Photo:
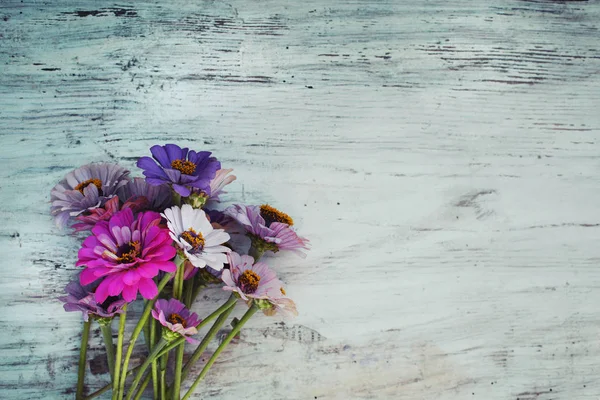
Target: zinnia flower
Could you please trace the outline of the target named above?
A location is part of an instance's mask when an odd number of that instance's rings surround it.
[[[57,225],[62,227],[67,224],[69,217],[75,217],[85,212],[101,206],[109,199],[116,195],[117,190],[128,182],[129,171],[115,164],[101,163],[85,165],[67,174],[51,191],[51,213],[55,218]]]
[[[224,191],[223,192],[223,188],[237,179],[236,175],[227,175],[233,171],[233,169],[221,169],[216,172],[215,178],[211,180],[210,185],[210,193],[209,200],[220,201],[219,196],[221,194],[228,193]]]
[[[144,178],[136,177],[119,190],[118,195],[123,202],[129,202],[133,201],[138,202],[142,201],[142,210],[146,211],[147,210],[162,212],[164,209],[173,205],[172,193],[167,185],[156,186],[148,184]]]
[[[261,262],[254,263],[254,259],[250,256],[232,252],[227,255],[230,269],[224,269],[221,278],[226,285],[222,288],[225,290],[235,292],[249,305],[253,303],[257,304],[263,311],[267,315],[274,315],[277,311],[289,314],[297,314],[296,308],[294,303],[291,299],[287,298],[282,282],[277,278],[275,273],[265,264]]]
[[[96,302],[103,302],[109,296],[115,296],[122,294],[123,298],[128,302],[135,300],[138,292],[146,299],[151,299],[158,294],[157,287],[153,279],[160,271],[171,272],[176,271],[176,265],[171,261],[176,254],[176,249],[172,245],[168,229],[158,226],[160,222],[160,214],[151,211],[140,213],[135,220],[131,209],[125,209],[112,216],[109,221],[99,221],[92,230],[93,234],[85,240],[78,254],[77,266],[85,266],[80,278],[82,284],[88,284],[100,278],[104,278],[96,290],[95,296]]]
[[[95,301],[94,291],[97,285],[92,284],[90,285],[82,286],[78,278],[70,282],[65,289],[67,296],[58,297],[64,303],[63,307],[67,312],[76,311],[82,311],[84,321],[88,321],[90,316],[101,318],[112,318],[117,314],[122,313],[122,306],[127,302],[117,297],[110,297],[100,304]]]
[[[264,252],[268,250],[275,252],[282,250],[290,250],[303,257],[307,256],[299,249],[309,249],[308,244],[308,239],[298,236],[291,226],[293,225],[293,221],[290,216],[268,205],[255,206],[237,205],[233,205],[225,210],[225,214],[230,216],[243,225],[252,241],[253,246]]]
[[[154,159],[147,157],[142,157],[137,161],[137,166],[143,169],[143,173],[146,177],[146,181],[152,185],[171,184],[174,190],[180,195],[187,198],[191,193],[192,189],[196,189],[204,192],[210,195],[210,184],[212,180],[221,166],[219,161],[214,157],[210,157],[211,153],[206,151],[201,152],[191,151],[187,148],[181,148],[174,144],[168,144],[164,146],[155,145],[150,149]]]
[[[198,318],[197,314],[189,311],[181,302],[173,298],[169,300],[161,299],[157,300],[151,315],[164,326],[168,331],[166,336],[168,340],[176,339],[173,335],[169,335],[170,332],[183,336],[190,344],[198,343],[198,341],[190,337],[198,333],[197,327],[201,322]]]
[[[228,247],[221,245],[231,238],[223,229],[214,229],[202,209],[196,209],[185,203],[181,208],[177,206],[166,209],[162,215],[167,220],[167,224],[170,231],[170,235],[184,253],[187,258],[195,267],[200,268],[208,266],[216,270],[221,270],[227,261],[226,253],[231,251]]]

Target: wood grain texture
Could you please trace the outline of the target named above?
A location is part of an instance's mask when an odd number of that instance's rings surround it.
[[[0,397],[10,399],[58,399],[74,397],[80,316],[63,313],[57,297],[74,272],[78,240],[55,228],[49,216],[49,190],[66,172],[89,161],[116,161],[129,167],[155,143],[174,142],[212,151],[239,176],[227,198],[250,203],[272,203],[294,216],[300,231],[311,239],[314,247],[305,261],[287,254],[270,258],[299,306],[300,317],[289,321],[257,316],[223,354],[197,395],[197,399],[376,399],[589,400],[600,398],[599,292],[600,228],[599,144],[600,136],[600,1],[316,1],[143,1],[114,3],[85,0],[52,2],[4,0],[0,1],[0,261]],[[97,328],[92,334],[90,391],[102,386],[107,379],[101,357],[101,337]],[[227,297],[221,290],[209,290],[195,311],[206,314]]]

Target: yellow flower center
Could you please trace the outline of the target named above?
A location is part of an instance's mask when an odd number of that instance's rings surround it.
[[[285,297],[286,293],[286,292],[282,286],[280,289],[280,291]]]
[[[181,234],[181,238],[185,240],[188,243],[196,250],[204,248],[205,240],[203,237],[202,233],[198,232],[197,232],[192,228],[190,227],[189,229]]]
[[[101,191],[102,185],[102,181],[99,179],[93,178],[95,179],[90,179],[80,183],[75,187],[75,190],[77,190],[84,194],[84,189],[91,184],[95,185],[97,188],[100,195],[102,194],[102,189]]]
[[[173,324],[181,324],[185,329],[187,326],[187,324],[184,318],[178,314],[174,313],[167,318],[167,321]]]
[[[141,247],[139,241],[133,241],[135,242],[130,242],[124,245],[119,248],[118,253],[118,257],[117,261],[122,264],[130,263],[134,262],[136,258],[140,255],[141,251]]]
[[[265,220],[268,226],[269,225],[274,222],[279,222],[284,223],[290,226],[294,225],[293,224],[293,219],[288,215],[282,212],[271,206],[265,204],[260,206],[260,214]]]
[[[246,270],[241,275],[238,280],[240,287],[244,293],[251,294],[257,291],[261,277],[257,273],[251,270]]]
[[[196,166],[192,161],[178,159],[173,161],[172,160],[171,166],[172,168],[177,170],[181,172],[182,174],[191,175],[195,172]]]

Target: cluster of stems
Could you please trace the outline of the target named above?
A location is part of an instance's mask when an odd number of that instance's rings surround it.
[[[228,300],[216,310],[201,321],[196,329],[200,330],[214,320],[213,324],[185,364],[183,363],[185,346],[185,340],[183,336],[176,338],[161,334],[161,325],[150,315],[158,296],[146,302],[141,316],[129,338],[125,352],[124,345],[127,310],[127,304],[120,315],[116,345],[113,341],[111,320],[103,319],[98,320],[105,344],[111,382],[95,392],[85,396],[84,392],[87,346],[92,319],[84,323],[81,345],[76,396],[76,400],[87,400],[92,399],[112,389],[112,400],[131,400],[140,399],[147,387],[152,384],[153,400],[172,400],[188,399],[205,376],[221,352],[239,332],[244,325],[258,309],[256,305],[251,306],[245,314],[221,343],[185,392],[181,390],[183,381],[190,377],[192,368],[202,355],[223,325],[235,307],[238,298],[232,294]],[[173,297],[184,303],[188,308],[205,285],[201,278],[183,281],[185,259],[178,256],[175,260],[177,267],[177,273],[165,275],[158,284],[158,290],[160,294],[169,282],[173,280]],[[130,362],[137,340],[143,331],[148,354],[140,365],[130,369]],[[171,382],[167,382],[167,371],[169,354],[174,354],[175,360]],[[128,376],[133,376],[131,383],[126,385]]]

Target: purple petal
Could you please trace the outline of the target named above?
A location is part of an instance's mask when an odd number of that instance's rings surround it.
[[[154,158],[159,162],[162,167],[166,168],[170,168],[171,166],[171,159],[170,161],[164,147],[159,145],[154,145],[156,146],[152,146],[150,150]]]
[[[142,157],[137,161],[136,165],[140,168],[144,170],[143,173],[146,177],[150,177],[155,178],[161,177],[166,178],[166,175],[163,170],[152,158],[148,157]]]
[[[174,144],[166,144],[164,147],[169,160],[169,167],[170,167],[171,162],[175,160],[185,160],[188,151],[188,147],[183,149],[178,146]]]
[[[190,189],[184,186],[176,184],[173,184],[173,189],[179,194],[183,197],[188,197],[191,193]]]

